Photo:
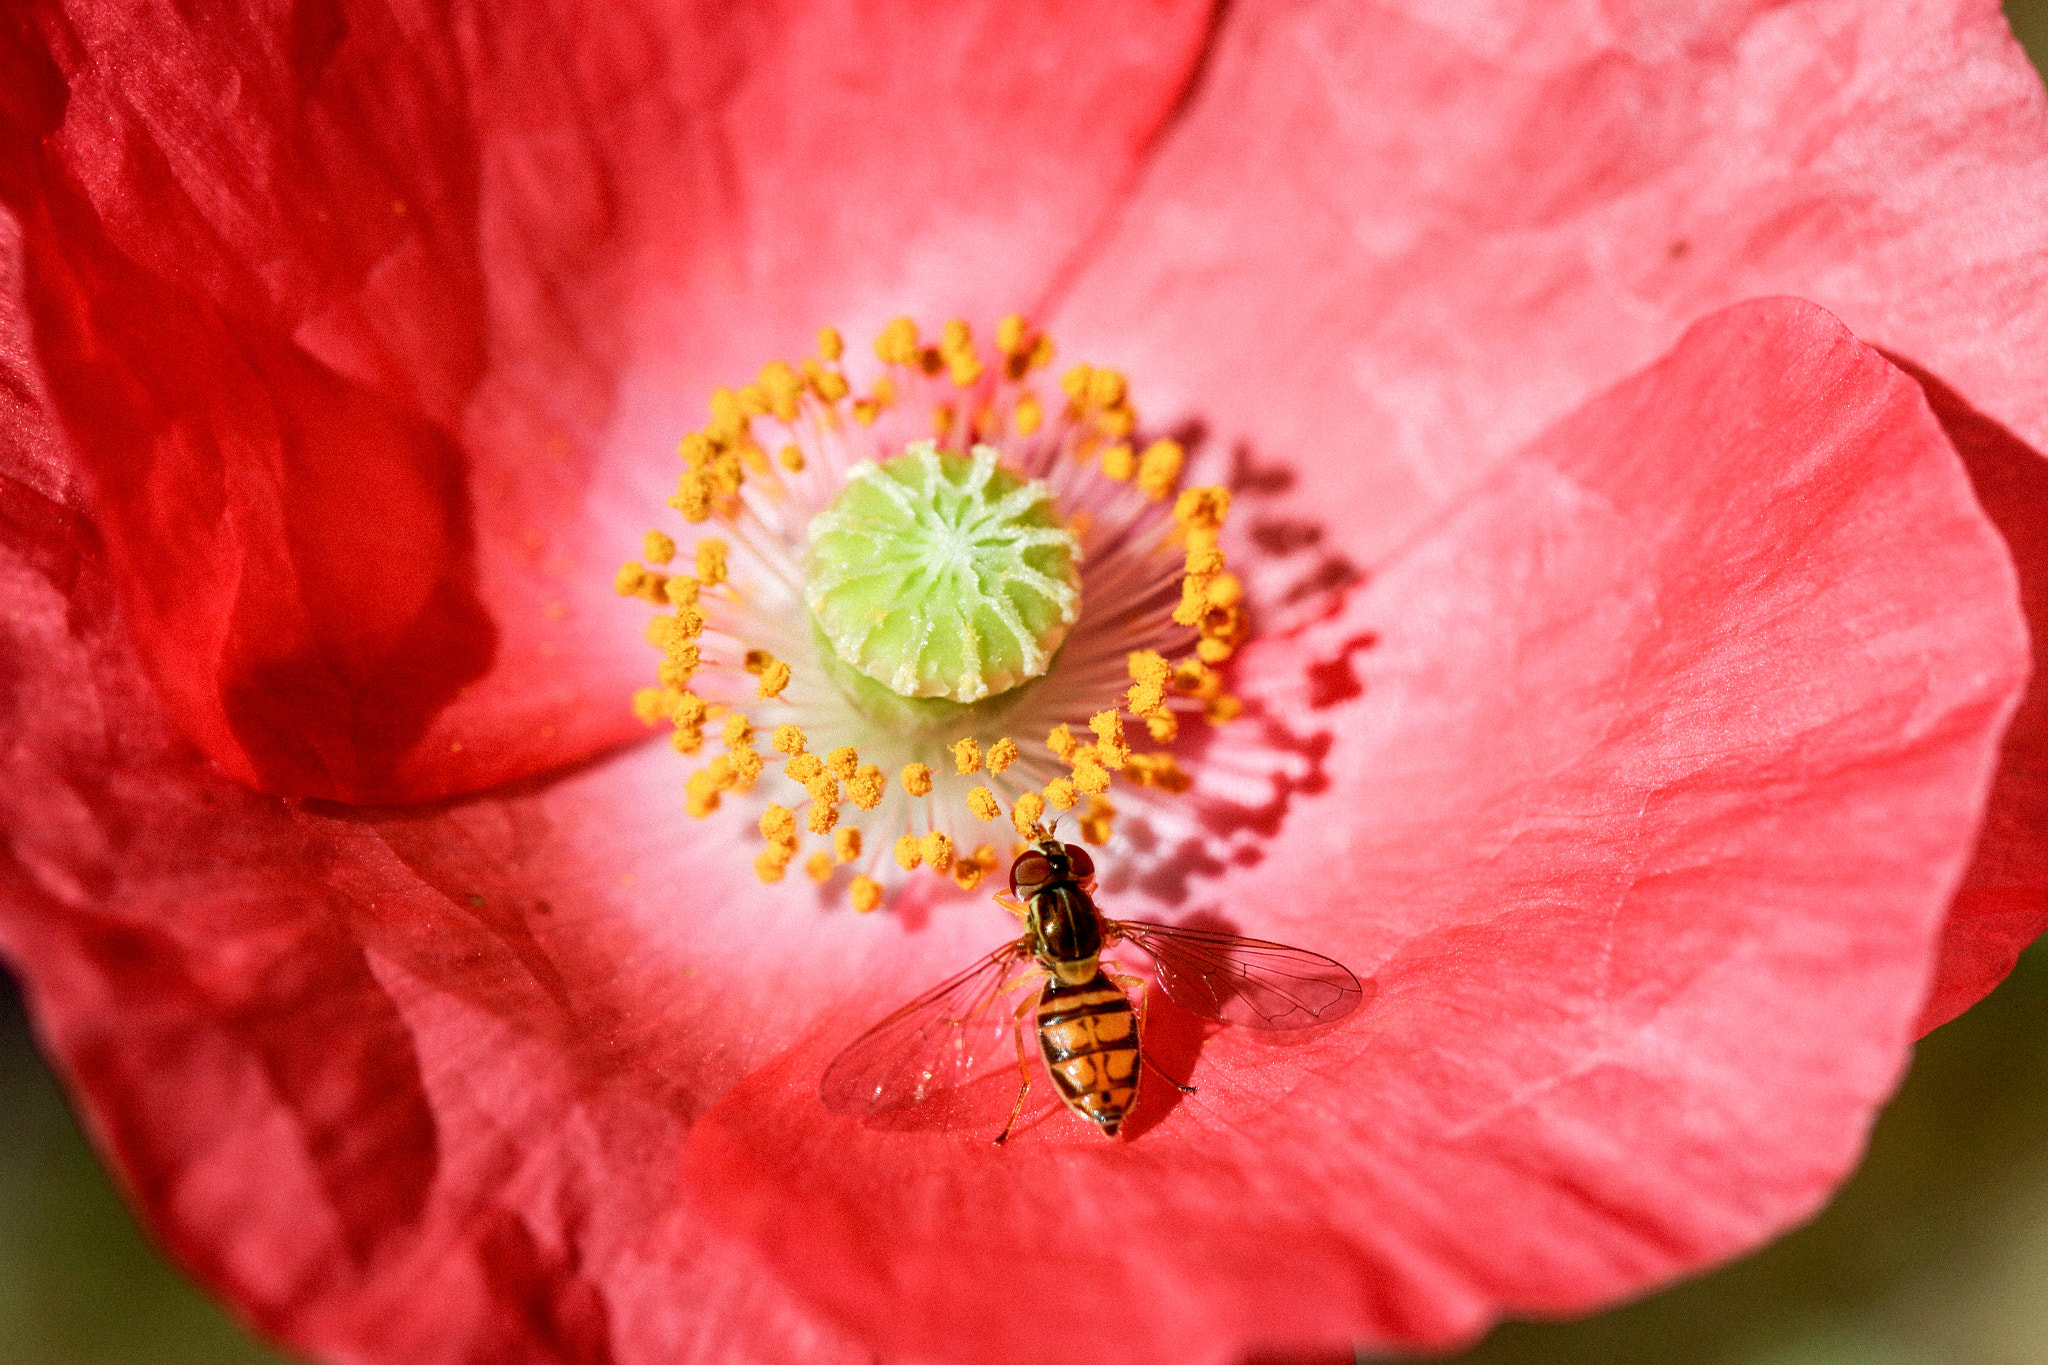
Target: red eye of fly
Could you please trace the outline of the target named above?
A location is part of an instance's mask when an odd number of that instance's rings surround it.
[[[1071,868],[1071,873],[1075,880],[1084,880],[1094,875],[1094,867],[1091,856],[1081,847],[1066,843],[1063,847]]]
[[[1050,880],[1051,870],[1049,861],[1042,855],[1035,852],[1026,852],[1013,863],[1010,874],[1011,891],[1013,895],[1023,892],[1028,895],[1034,889]]]

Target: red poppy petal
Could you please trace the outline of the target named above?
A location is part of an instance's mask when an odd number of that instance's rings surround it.
[[[0,197],[23,225],[40,372],[97,495],[96,515],[147,659],[179,722],[224,769],[267,790],[361,801],[425,799],[541,770],[636,733],[624,701],[646,661],[608,586],[673,480],[673,450],[714,384],[744,382],[768,355],[806,349],[820,321],[869,324],[889,309],[926,306],[991,316],[1033,300],[1090,234],[1177,99],[1205,32],[1206,8],[1172,3],[1087,26],[1004,6],[769,12],[705,1],[680,14],[613,5],[570,15],[522,5],[443,32],[370,5],[310,4],[259,15],[240,7],[46,7],[0,58],[10,155],[0,159]]]
[[[1979,502],[2006,539],[2019,573],[2021,598],[2037,657],[2037,668],[2007,731],[1976,854],[1952,906],[1933,985],[1919,1027],[1923,1033],[1962,1013],[2006,977],[2021,950],[2048,929],[2048,758],[2048,676],[2038,665],[2040,652],[2048,647],[2048,490],[2048,463],[2001,425],[1973,410],[1952,390],[1931,376],[1911,371],[1924,387],[1933,409],[1967,465]]]
[[[606,827],[646,798],[660,749],[579,774],[553,787],[428,813],[321,812],[235,786],[172,734],[111,620],[112,588],[86,521],[17,477],[13,459],[0,484],[0,719],[10,740],[0,760],[0,950],[21,975],[44,1044],[66,1071],[86,1122],[163,1245],[261,1331],[320,1358],[438,1362],[525,1359],[766,1362],[868,1358],[815,1322],[686,1214],[676,1172],[683,1131],[710,1092],[784,1043],[846,956],[808,903],[783,907],[806,936],[777,935],[775,910],[734,894],[730,857],[709,861],[658,819],[636,822],[646,849],[624,848]],[[639,902],[621,892],[620,856],[658,891]]]
[[[997,1073],[960,1120],[863,1125],[826,1114],[815,1097],[820,1070],[857,1023],[850,1012],[728,1094],[690,1133],[691,1184],[717,1224],[743,1235],[821,1310],[889,1353],[988,1362],[1037,1360],[1048,1342],[1102,1361],[1217,1361],[1341,1342],[1447,1346],[1502,1312],[1578,1312],[1743,1250],[1810,1214],[1856,1160],[1870,1119],[1903,1068],[1947,901],[1966,863],[2001,731],[2027,666],[2009,564],[1917,387],[1812,305],[1783,299],[1740,306],[1700,323],[1664,361],[1582,409],[1477,486],[1313,633],[1261,642],[1242,661],[1267,720],[1328,735],[1321,794],[1295,790],[1261,863],[1225,869],[1201,907],[1242,929],[1332,953],[1371,978],[1378,994],[1352,1022],[1283,1047],[1236,1029],[1213,1033],[1155,1003],[1154,1045],[1202,1089],[1168,1104],[1157,1083],[1132,1141],[1107,1143],[1064,1113],[1037,1114],[1007,1149],[989,1145],[1015,1084]],[[1320,705],[1316,678],[1335,659],[1357,669],[1359,685]]]
[[[2048,104],[2039,78],[1990,0],[1949,0],[1930,6],[1794,6],[1735,0],[1631,19],[1608,8],[1519,3],[1459,7],[1325,2],[1234,7],[1202,83],[1055,321],[1063,338],[1125,365],[1153,417],[1202,419],[1221,446],[1304,467],[1369,451],[1372,495],[1331,504],[1306,484],[1267,510],[1272,536],[1305,519],[1321,526],[1328,549],[1358,565],[1374,561],[1541,427],[1657,354],[1706,310],[1777,291],[1812,298],[2036,452],[2048,450],[2048,388],[2036,359],[2048,349]],[[2048,919],[2048,721],[2017,728],[1971,890],[1957,906],[1930,1026],[1983,995]],[[2039,557],[2039,499],[2018,519],[2000,517],[2018,558]]]

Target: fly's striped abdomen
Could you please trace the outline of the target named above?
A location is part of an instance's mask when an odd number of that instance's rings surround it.
[[[1112,1135],[1136,1101],[1140,1060],[1135,1013],[1125,993],[1099,972],[1090,981],[1076,986],[1049,979],[1038,1006],[1037,1017],[1041,1048],[1050,1076],[1067,1105]]]

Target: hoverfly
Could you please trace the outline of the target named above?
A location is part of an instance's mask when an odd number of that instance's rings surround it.
[[[1332,1022],[1348,1015],[1364,998],[1358,978],[1333,959],[1297,948],[1225,933],[1104,917],[1093,902],[1094,865],[1087,851],[1034,826],[1033,840],[1012,863],[1009,895],[996,898],[1024,921],[1027,932],[883,1019],[836,1056],[820,1082],[821,1100],[832,1112],[865,1117],[903,1110],[967,1084],[998,1049],[1006,1026],[1015,1044],[1021,1087],[1009,1120],[994,1142],[1004,1143],[1020,1115],[1032,1083],[1021,1024],[1034,1005],[1039,1052],[1057,1093],[1069,1108],[1113,1138],[1136,1103],[1142,1064],[1158,1069],[1142,1052],[1142,1022],[1126,989],[1144,984],[1103,965],[1101,953],[1126,942],[1153,958],[1158,983],[1177,1004],[1204,1018],[1265,1030],[1290,1030]],[[1015,1008],[1002,1001],[1012,990],[1024,992]]]

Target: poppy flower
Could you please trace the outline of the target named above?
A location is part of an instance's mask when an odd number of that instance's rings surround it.
[[[1503,1312],[1581,1312],[1752,1247],[1811,1212],[1849,1168],[1916,1035],[1981,996],[2043,925],[2041,701],[2025,688],[2043,545],[2043,91],[1989,4],[1887,14],[1728,4],[1651,22],[1516,7],[1164,6],[1108,24],[955,5],[937,17],[805,7],[429,18],[313,3],[280,15],[77,6],[26,11],[1,49],[6,691],[4,948],[90,1127],[164,1245],[265,1333],[308,1355],[345,1360],[1027,1359],[1055,1340],[1098,1359],[1237,1359],[1257,1351],[1460,1341]],[[764,883],[737,811],[684,812],[684,761],[642,734],[629,698],[656,666],[613,576],[676,492],[675,448],[711,395],[832,326],[867,339],[899,313],[990,328],[1017,312],[1128,380],[1143,435],[1182,442],[1188,485],[1231,489],[1222,549],[1257,625],[1222,667],[1243,714],[1173,736],[1188,790],[1154,797],[1098,851],[1108,910],[1280,939],[1344,961],[1372,990],[1351,1018],[1293,1035],[1215,1027],[1152,991],[1146,1045],[1197,1094],[1151,1086],[1115,1142],[1039,1100],[1002,1149],[987,1141],[1014,1093],[999,1077],[895,1117],[849,1118],[819,1104],[818,1077],[867,1022],[1016,933],[981,897],[924,875],[877,914],[797,877]]]

